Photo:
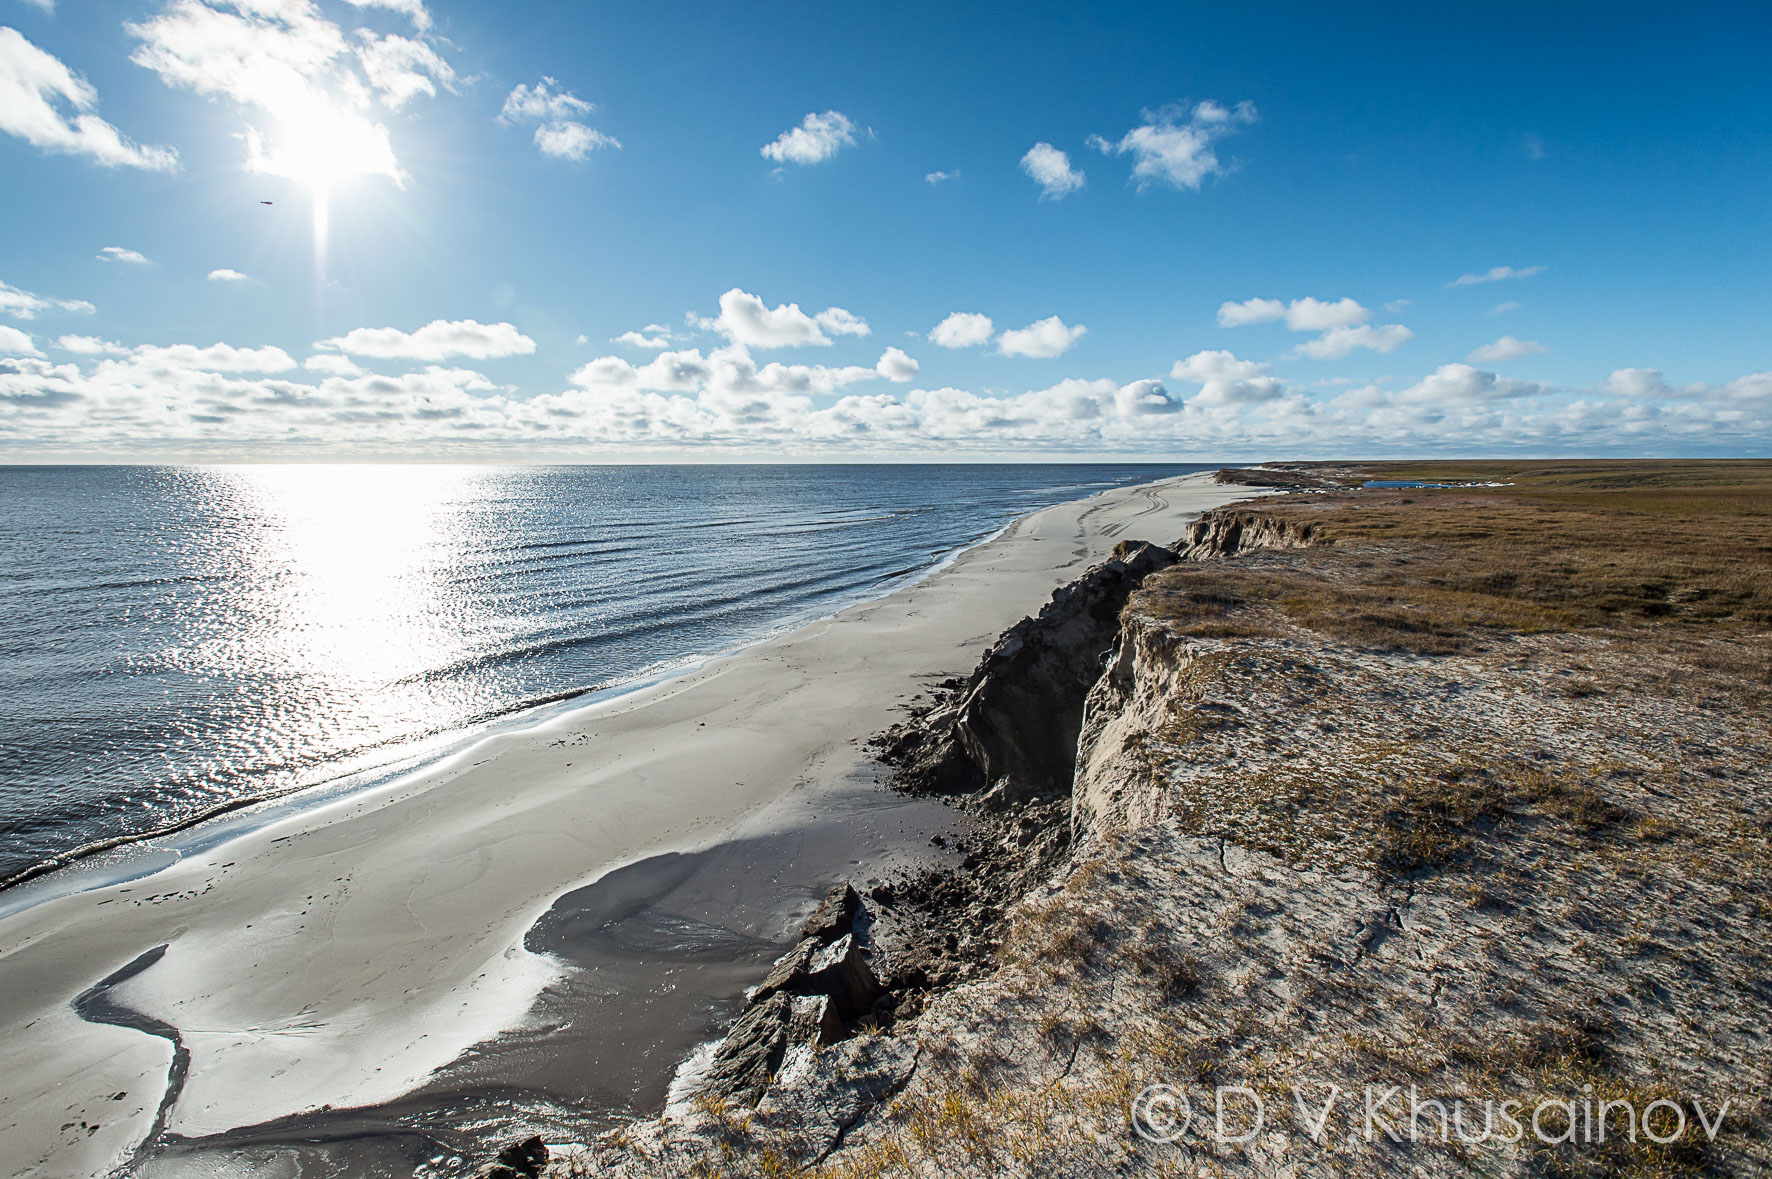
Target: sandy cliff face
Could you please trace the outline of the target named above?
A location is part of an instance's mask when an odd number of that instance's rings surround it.
[[[1155,820],[1162,812],[1164,787],[1154,776],[1148,745],[1151,734],[1174,728],[1189,706],[1198,703],[1200,675],[1209,671],[1213,661],[1209,651],[1179,636],[1157,622],[1134,614],[1124,619],[1105,671],[1086,696],[1080,721],[1071,812],[1073,836],[1079,840],[1108,832],[1131,830]]]
[[[1187,534],[1174,546],[1181,559],[1195,560],[1233,556],[1240,552],[1262,548],[1297,548],[1320,542],[1315,529],[1311,524],[1254,512],[1222,509],[1207,514],[1188,526]]]

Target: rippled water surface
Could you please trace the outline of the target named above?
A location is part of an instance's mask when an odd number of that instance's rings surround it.
[[[467,468],[453,466],[0,468],[0,881],[78,846],[161,828],[227,806],[381,767],[445,746],[486,723],[564,696],[619,684],[758,637],[794,620],[827,612],[923,570],[1031,508],[1199,467],[1022,465]]]

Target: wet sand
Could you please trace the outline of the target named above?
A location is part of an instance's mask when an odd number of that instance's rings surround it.
[[[1195,476],[1114,491],[1033,514],[925,581],[632,694],[496,737],[412,777],[277,818],[144,878],[53,898],[0,920],[0,1026],[7,1029],[8,1068],[0,1081],[0,1158],[24,1175],[90,1176],[128,1162],[163,1116],[168,1137],[235,1143],[321,1109],[378,1107],[509,1090],[591,1107],[652,1101],[684,1047],[726,1016],[736,990],[789,939],[793,920],[833,880],[911,853],[941,816],[880,811],[861,823],[838,802],[872,777],[862,744],[931,680],[967,671],[996,635],[1125,538],[1170,542],[1194,514],[1251,493]],[[103,992],[104,1022],[83,1019],[73,1001],[120,973]],[[170,1078],[183,1085],[163,1112]],[[135,974],[124,969],[167,946]]]

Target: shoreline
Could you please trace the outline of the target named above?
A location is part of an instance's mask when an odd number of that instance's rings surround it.
[[[202,826],[242,822],[243,828],[220,836],[225,840],[283,817],[358,791],[371,790],[432,771],[499,735],[524,732],[559,718],[689,675],[712,661],[732,657],[805,626],[830,621],[847,609],[880,600],[940,574],[966,553],[1001,537],[1020,520],[1047,509],[1035,509],[1007,520],[998,527],[946,552],[929,565],[901,570],[850,595],[840,595],[835,604],[786,616],[766,629],[709,652],[694,654],[646,667],[599,684],[525,700],[452,733],[439,733],[390,747],[390,751],[405,749],[384,763],[259,796],[229,800],[150,830],[109,836],[74,847],[0,879],[0,920],[44,901],[104,884],[139,879],[170,866],[191,849],[181,848],[175,838]],[[169,861],[130,874],[128,853],[109,865],[92,862],[118,849],[147,848],[155,841],[173,839]],[[31,886],[65,871],[70,877],[65,887],[47,890],[45,896],[18,896]],[[101,880],[81,884],[77,876],[88,869]],[[247,813],[263,808],[265,815],[248,818]],[[199,850],[213,841],[196,843]]]
[[[524,937],[563,895],[660,854],[710,849],[798,788],[812,796],[868,760],[860,745],[940,668],[962,673],[997,634],[1122,539],[1172,540],[1197,513],[1252,494],[1196,475],[1106,491],[1029,514],[912,584],[707,662],[683,674],[520,730],[490,736],[433,768],[283,816],[146,876],[45,900],[0,920],[0,1008],[21,1061],[0,1094],[0,1151],[35,1175],[92,1174],[129,1157],[151,1126],[173,1052],[168,1040],[79,1020],[68,1000],[161,944],[162,958],[114,988],[116,1003],[183,1032],[190,1063],[166,1129],[189,1140],[331,1107],[370,1107],[418,1090],[468,1048],[525,1025],[539,995],[567,975],[563,961],[525,949]]]

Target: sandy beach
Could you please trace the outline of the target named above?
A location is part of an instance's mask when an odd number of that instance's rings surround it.
[[[7,1071],[0,1083],[0,1162],[24,1176],[90,1176],[125,1165],[156,1130],[194,1138],[312,1111],[382,1104],[410,1092],[473,1046],[525,1025],[544,990],[575,968],[559,955],[526,949],[526,937],[561,896],[663,853],[703,851],[787,823],[867,765],[861,744],[933,677],[968,671],[989,640],[1123,540],[1173,541],[1193,515],[1252,493],[1192,477],[1109,492],[1035,513],[919,583],[637,692],[495,737],[407,779],[287,814],[143,878],[52,898],[0,920],[0,1025],[7,1029]]]

